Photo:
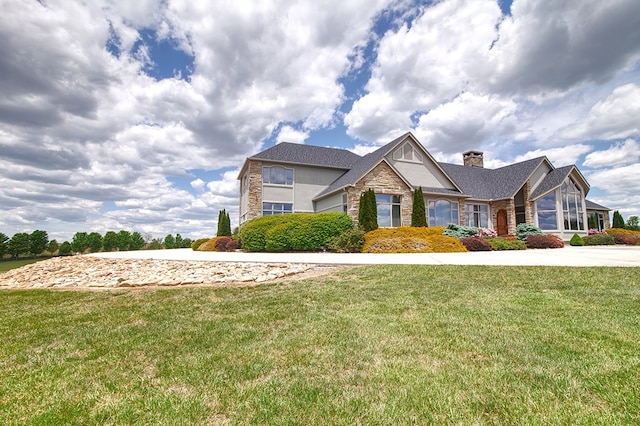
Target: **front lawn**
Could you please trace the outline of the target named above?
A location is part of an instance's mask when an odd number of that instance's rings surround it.
[[[640,268],[491,267],[481,266],[370,266],[345,270],[332,277],[240,288],[88,291],[0,291],[0,424],[339,424],[639,424],[640,414]]]

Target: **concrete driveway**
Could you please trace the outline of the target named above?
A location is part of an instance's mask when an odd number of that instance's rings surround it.
[[[464,265],[543,266],[575,266],[579,267],[602,266],[640,267],[640,246],[616,246],[565,247],[560,249],[533,249],[518,251],[505,251],[450,253],[374,254],[354,253],[350,254],[328,253],[256,253],[234,252],[200,252],[189,249],[180,249],[98,253],[89,255],[104,258],[152,259],[230,262],[289,263],[303,263],[345,265],[390,264]]]

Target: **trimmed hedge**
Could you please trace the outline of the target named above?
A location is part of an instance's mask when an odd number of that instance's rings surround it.
[[[582,238],[584,243],[586,246],[599,245],[615,245],[615,239],[613,235],[603,234],[591,234],[593,235],[588,235]]]
[[[353,228],[353,220],[344,213],[334,212],[326,212],[314,214],[299,213],[279,215],[272,215],[256,218],[243,225],[239,232],[239,236],[244,250],[251,252],[267,251],[272,252],[295,251],[318,251],[329,246],[330,241],[345,231]]]
[[[564,247],[564,243],[559,237],[552,235],[529,235],[526,239],[526,246],[529,248],[536,249],[559,248]]]
[[[468,251],[489,251],[493,250],[492,246],[489,242],[482,238],[478,237],[472,237],[466,238],[459,239]]]
[[[397,228],[382,228],[366,233],[364,245],[362,251],[366,253],[420,253],[443,252],[466,252],[467,250],[457,238],[443,235],[444,227],[433,227],[429,228],[419,227],[399,227]]]
[[[497,251],[506,250],[526,250],[527,248],[525,243],[513,237],[509,238],[495,237],[497,238],[485,238],[486,241],[490,243],[493,249]]]
[[[581,235],[575,234],[574,234],[571,239],[569,243],[572,246],[583,246],[585,245],[584,242],[580,236]]]

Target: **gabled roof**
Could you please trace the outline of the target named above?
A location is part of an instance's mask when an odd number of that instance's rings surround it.
[[[347,170],[352,168],[362,157],[349,151],[342,149],[330,148],[310,145],[282,142],[249,158],[250,159],[267,160],[276,162],[327,167]]]
[[[511,198],[515,196],[532,174],[543,162],[548,161],[545,156],[532,159],[496,169],[489,169],[444,163],[440,163],[440,165],[447,175],[451,177],[464,193],[469,195],[475,199],[488,200],[495,200]]]
[[[589,200],[585,199],[586,207],[589,210],[595,210],[610,211],[612,210],[608,208],[598,204]]]
[[[530,199],[534,200],[542,196],[559,187],[572,173],[579,178],[581,184],[586,194],[589,189],[588,183],[573,164],[555,169],[548,173],[539,185],[534,190],[530,195]]]

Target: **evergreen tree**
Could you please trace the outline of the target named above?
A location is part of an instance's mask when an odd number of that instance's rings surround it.
[[[591,229],[598,229],[598,226],[595,213],[588,216],[588,228]]]
[[[625,224],[624,220],[622,216],[617,209],[613,214],[613,228],[619,228],[623,229],[625,228]]]
[[[109,252],[114,251],[116,247],[117,249],[118,244],[118,240],[117,233],[113,231],[110,231],[106,232],[103,238],[103,247],[104,251]]]
[[[421,186],[414,191],[413,200],[411,226],[416,227],[427,227],[426,212],[425,204],[424,199],[423,192]]]
[[[8,251],[8,246],[7,244],[9,240],[8,236],[0,232],[0,261]]]
[[[118,232],[117,237],[117,246],[120,252],[121,251],[128,251],[131,245],[131,233],[126,230],[122,230]]]
[[[168,234],[164,239],[164,240],[163,244],[165,249],[171,249],[175,248],[175,239],[173,235],[172,234]]]
[[[369,189],[361,194],[359,207],[358,218],[359,228],[365,232],[369,232],[378,228],[377,217],[377,206],[374,189]]]
[[[131,234],[131,242],[130,249],[133,250],[139,250],[143,248],[145,244],[145,240],[144,239],[140,233],[136,231]]]
[[[95,253],[100,251],[102,249],[103,245],[103,239],[100,233],[96,232],[92,232],[87,235],[87,237],[86,242],[91,253]]]
[[[218,227],[216,236],[220,237],[221,236],[231,236],[231,227],[229,214],[224,209],[219,212],[218,223]]]
[[[88,247],[87,240],[87,232],[76,232],[73,237],[71,243],[71,248],[74,253],[84,253]]]

